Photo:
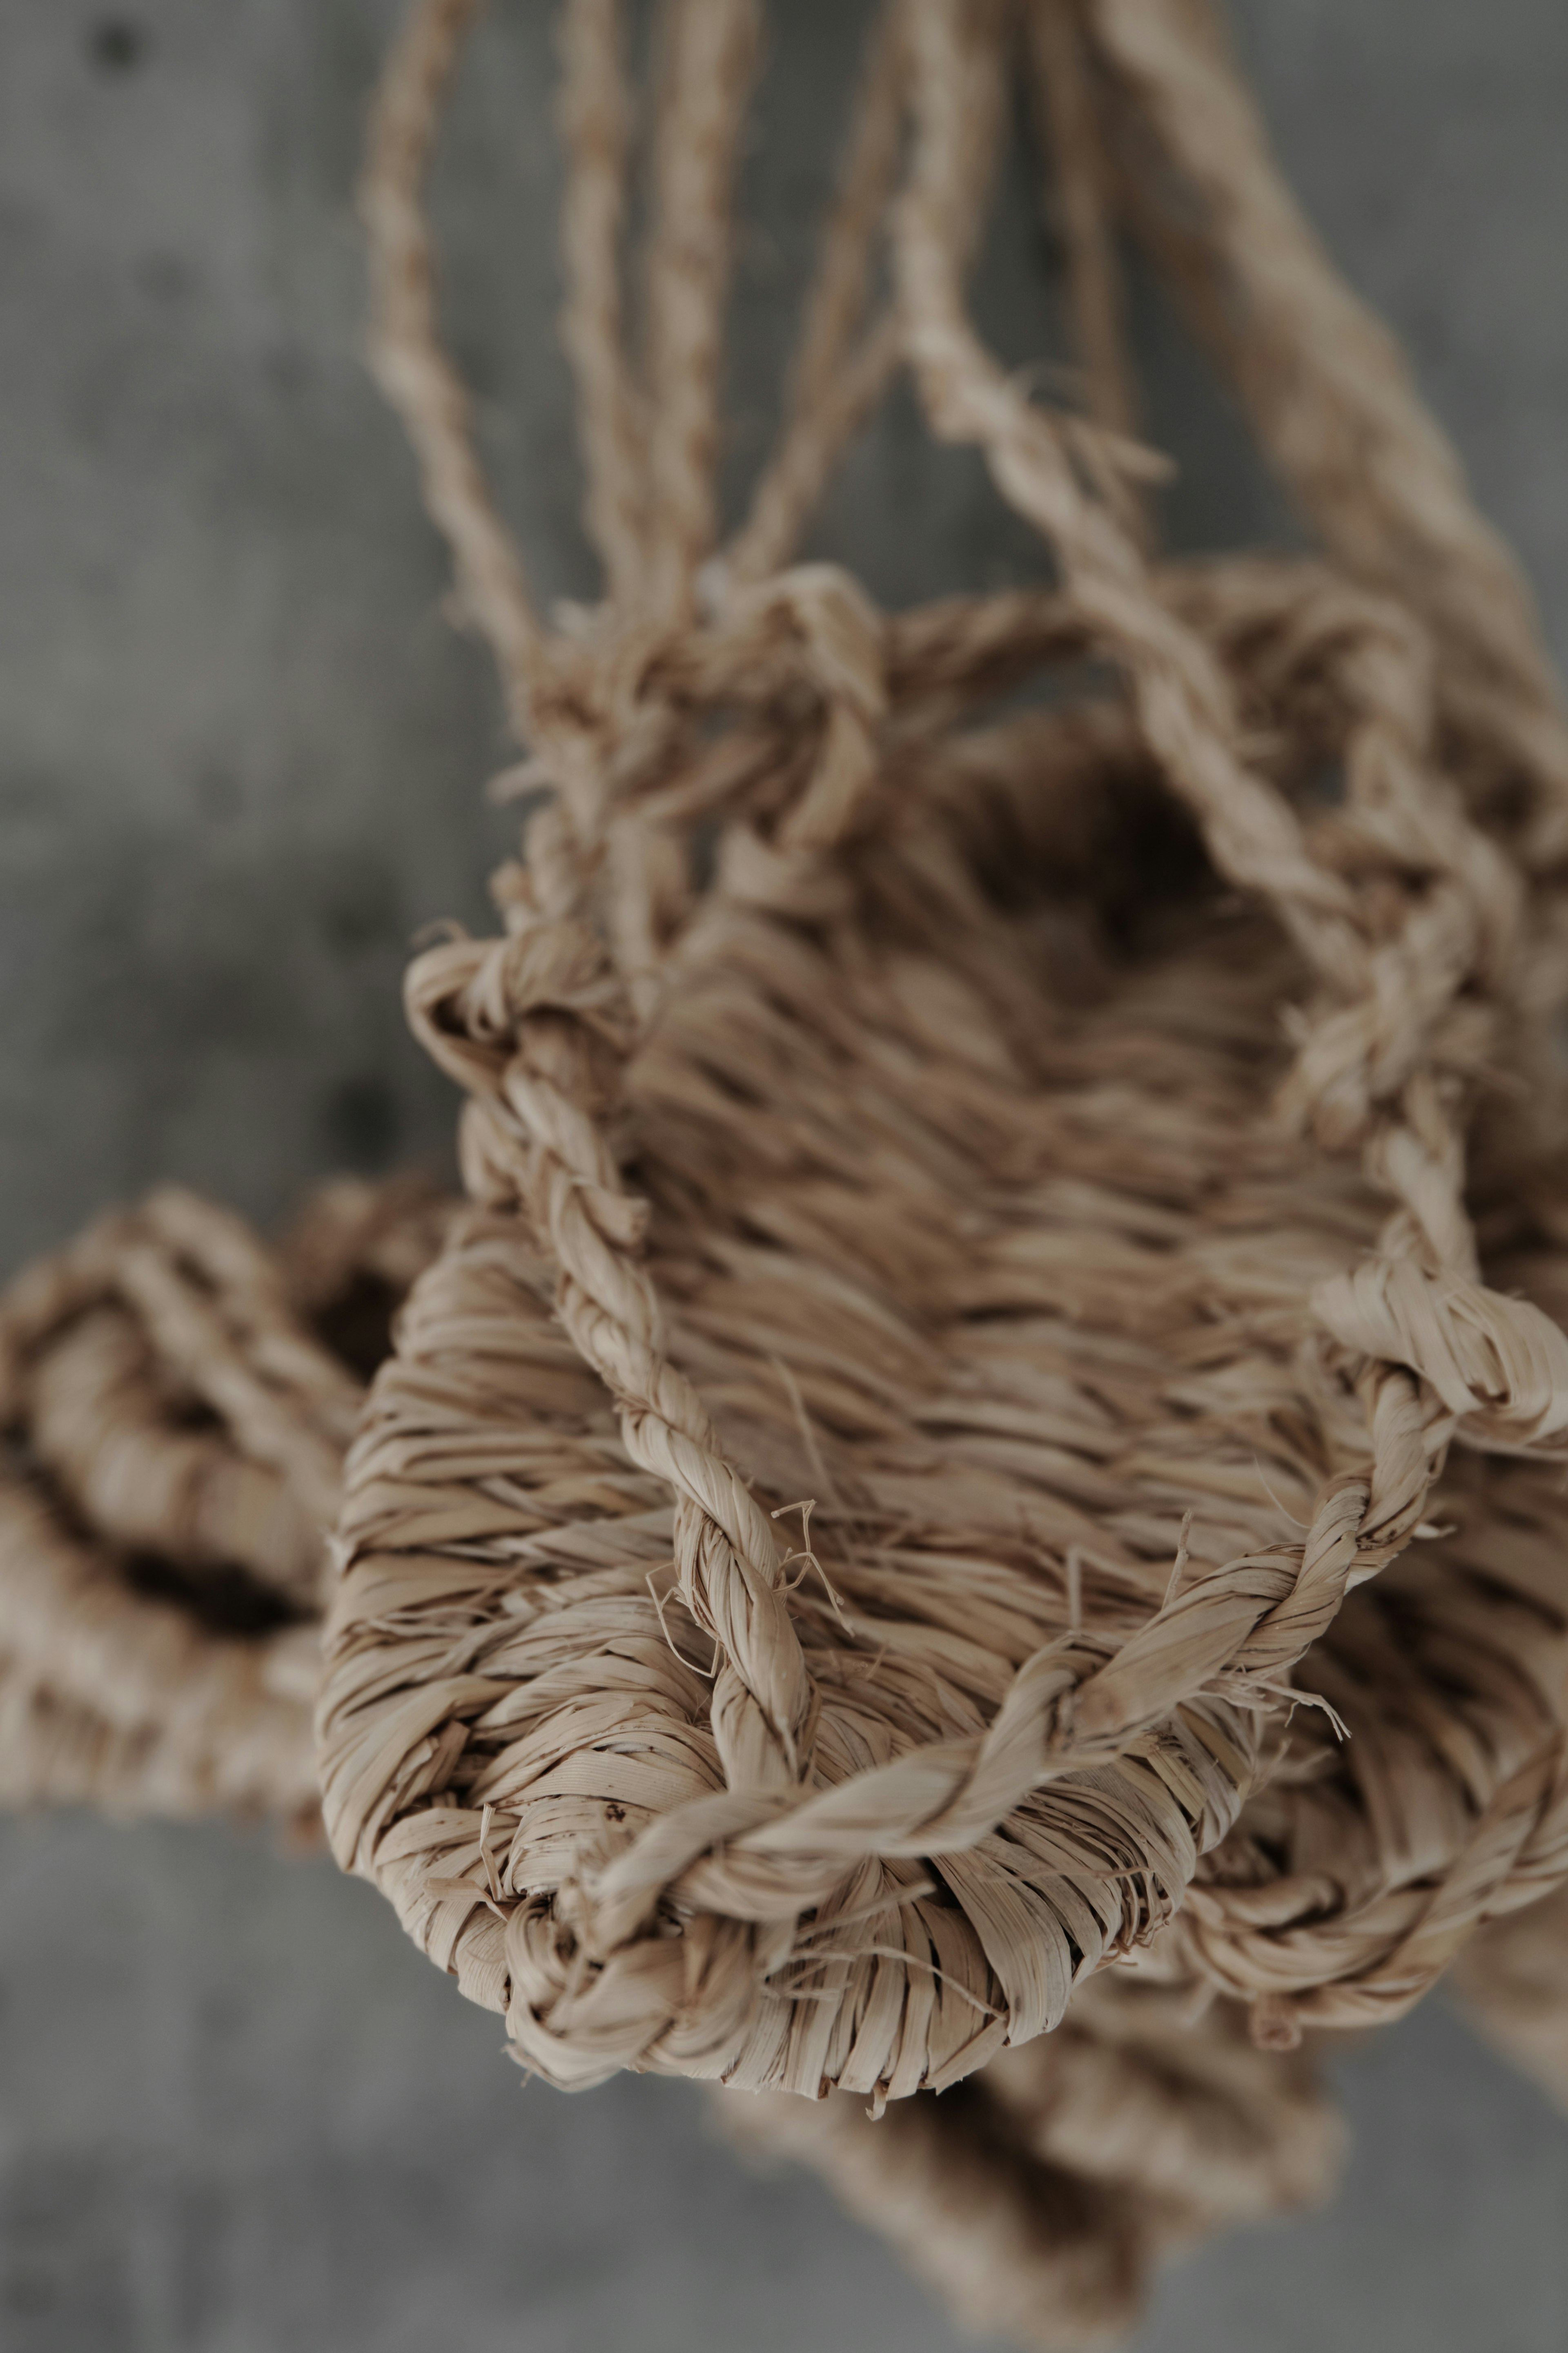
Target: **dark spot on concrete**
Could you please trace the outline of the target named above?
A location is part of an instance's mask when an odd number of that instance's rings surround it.
[[[138,285],[150,299],[161,304],[174,306],[187,302],[195,297],[199,286],[198,272],[184,257],[165,250],[148,255],[137,264],[135,274]]]
[[[143,63],[150,48],[146,29],[129,17],[112,16],[100,19],[89,29],[87,43],[88,57],[95,70],[107,77],[126,75]]]
[[[12,2315],[23,2318],[39,2316],[51,2310],[59,2300],[58,2282],[35,2273],[18,2270],[6,2282],[5,2303]]]
[[[322,934],[329,948],[342,957],[352,957],[380,945],[401,943],[406,928],[395,881],[385,869],[359,855],[337,862],[335,871],[323,877],[320,914]]]
[[[245,801],[244,788],[238,777],[226,767],[215,765],[203,768],[195,779],[195,797],[198,808],[203,817],[217,821],[232,819],[242,812]]]
[[[401,1116],[396,1093],[386,1080],[375,1072],[342,1081],[330,1091],[323,1104],[322,1124],[324,1137],[331,1161],[359,1173],[374,1174],[385,1169],[395,1158],[400,1142]]]
[[[260,360],[259,375],[270,392],[284,398],[299,399],[310,391],[314,379],[311,354],[296,343],[278,344],[266,352]]]

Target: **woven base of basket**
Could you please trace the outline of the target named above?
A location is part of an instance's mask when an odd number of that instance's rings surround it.
[[[1242,2015],[1222,2003],[1195,2015],[1192,1998],[1112,1971],[1085,1989],[1057,2033],[996,2058],[956,2091],[891,2105],[878,2121],[847,2094],[813,2105],[775,2094],[716,2096],[715,2112],[725,2134],[742,2148],[812,2166],[849,2211],[889,2241],[915,2274],[942,2296],[961,2326],[1028,2348],[1087,2346],[1119,2340],[1137,2319],[1155,2260],[1215,2231],[1302,2209],[1331,2194],[1344,2150],[1343,2123],[1300,2054],[1263,2053],[1248,2042]]]
[[[345,1181],[321,1189],[277,1258],[237,1219],[173,1187],[98,1222],[73,1245],[22,1272],[0,1299],[4,1456],[0,1463],[0,1799],[8,1803],[85,1802],[114,1813],[189,1814],[217,1807],[305,1817],[315,1811],[309,1723],[317,1674],[324,1532],[335,1505],[342,1451],[366,1376],[389,1343],[391,1308],[441,1239],[443,1208],[426,1187],[405,1181],[382,1188]]]

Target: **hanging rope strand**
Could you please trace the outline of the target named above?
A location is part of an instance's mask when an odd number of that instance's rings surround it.
[[[1035,100],[1047,142],[1053,215],[1066,259],[1069,316],[1090,415],[1112,433],[1133,438],[1138,431],[1137,391],[1126,340],[1125,299],[1116,250],[1111,175],[1097,122],[1087,54],[1075,0],[1037,0],[1025,17],[1025,37]]]
[[[757,64],[762,24],[759,0],[668,0],[659,26],[662,100],[655,134],[653,229],[647,259],[648,603],[660,624],[675,630],[694,616],[698,571],[715,545],[719,524],[717,476],[724,310],[733,244],[731,196],[748,90]]]
[[[359,193],[372,269],[371,358],[378,382],[405,426],[418,459],[426,510],[448,541],[463,609],[492,648],[514,732],[526,739],[546,659],[521,561],[492,501],[473,446],[469,396],[442,347],[438,320],[435,254],[421,200],[437,125],[465,37],[480,13],[485,0],[415,0],[384,74],[372,111],[366,164]]]
[[[639,405],[626,353],[622,290],[622,246],[626,227],[632,109],[626,79],[621,0],[564,0],[560,21],[561,79],[559,116],[566,163],[561,216],[561,242],[566,290],[561,321],[562,342],[573,369],[586,480],[584,521],[601,557],[612,602],[628,611],[636,602],[642,575],[642,505],[639,470]]]
[[[883,235],[900,153],[904,102],[900,0],[884,0],[868,41],[834,204],[826,221],[790,381],[782,435],[755,487],[747,520],[728,551],[726,570],[736,584],[755,581],[787,563],[844,448],[879,400],[899,360],[897,319],[884,308],[868,323],[877,244]]]

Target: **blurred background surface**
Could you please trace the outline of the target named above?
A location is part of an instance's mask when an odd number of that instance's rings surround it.
[[[164,1174],[272,1221],[324,1169],[446,1162],[453,1103],[403,1032],[397,983],[412,933],[438,916],[484,920],[483,875],[513,829],[479,795],[508,751],[486,657],[444,619],[445,560],[419,511],[409,460],[362,366],[363,279],[352,197],[367,92],[395,16],[382,0],[144,0],[123,11],[0,0],[0,1272]],[[10,2353],[408,2353],[435,2345],[550,2353],[823,2348],[933,2353],[957,2340],[889,2257],[803,2178],[747,2173],[716,2144],[689,2086],[626,2080],[575,2102],[519,2083],[494,2019],[468,2008],[405,1943],[378,1897],[255,1836],[50,1820],[0,1823],[0,2341]],[[1234,0],[1235,26],[1289,172],[1343,268],[1399,330],[1489,511],[1524,554],[1560,658],[1568,648],[1568,10],[1541,0]],[[1344,2196],[1325,2216],[1226,2241],[1166,2274],[1139,2353],[1302,2353],[1335,2342],[1418,2353],[1559,2353],[1568,2339],[1568,2127],[1435,2004],[1339,2067],[1357,2146]],[[436,174],[451,339],[478,400],[485,457],[545,596],[594,591],[579,533],[569,383],[553,348],[555,153],[547,0],[503,0],[467,65]],[[728,459],[738,490],[760,457],[866,11],[858,0],[787,0],[778,20],[745,178]],[[816,537],[889,601],[1038,575],[1043,562],[964,453],[933,451],[905,398],[854,454]],[[1133,303],[1152,436],[1181,461],[1164,522],[1179,548],[1291,536],[1289,520],[1150,287]],[[981,280],[986,330],[1013,359],[1061,353],[1050,246],[1020,170]]]

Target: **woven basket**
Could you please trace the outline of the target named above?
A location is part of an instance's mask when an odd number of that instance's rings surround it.
[[[5,1803],[88,1802],[117,1814],[239,1809],[308,1819],[317,1811],[308,1730],[317,1670],[324,1530],[336,1508],[342,1457],[367,1376],[388,1345],[391,1309],[439,1243],[444,1207],[426,1185],[405,1180],[377,1188],[343,1179],[320,1190],[276,1259],[241,1220],[172,1187],[156,1191],[136,1210],[106,1216],[67,1249],[25,1270],[0,1298],[0,1403],[5,1433],[0,1501],[0,1788]]]
[[[1439,613],[1284,565],[1169,576],[1140,554],[1142,455],[1106,425],[1044,411],[977,342],[961,292],[1005,92],[1011,16],[916,0],[877,39],[807,333],[794,423],[740,536],[715,557],[716,373],[729,186],[757,20],[742,0],[677,0],[667,19],[642,381],[623,360],[616,275],[627,116],[611,5],[564,10],[568,310],[607,605],[547,638],[467,445],[462,392],[439,351],[418,188],[465,5],[417,8],[384,87],[367,201],[378,259],[382,374],[410,421],[470,614],[489,634],[545,805],[497,888],[506,935],[434,949],[410,976],[415,1028],[468,1093],[462,1155],[477,1208],[415,1291],[349,1463],[320,1725],[324,1813],[339,1860],[377,1882],[431,1957],[505,2017],[518,2058],[565,2086],[633,2065],[808,2094],[939,2089],[1060,2021],[1075,1985],[1163,1931],[1282,1745],[1292,1669],[1354,1588],[1432,1529],[1449,1447],[1560,1451],[1568,1418],[1568,1342],[1544,1314],[1483,1283],[1471,1208],[1528,1193],[1563,1134],[1542,1010],[1556,982],[1563,740],[1519,590],[1394,364],[1333,395],[1341,469],[1397,429],[1426,470],[1396,562],[1360,565],[1403,592],[1423,517],[1467,587]],[[900,352],[939,435],[980,445],[1004,493],[1052,543],[1063,586],[883,618],[842,572],[785,562],[808,491]],[[1184,8],[1089,12],[1120,105],[1158,130],[1167,67],[1235,125],[1235,85]],[[907,92],[915,141],[892,225],[897,312],[870,315],[868,262]],[[1500,579],[1524,630],[1505,725],[1482,591]],[[1333,521],[1338,478],[1294,444],[1296,476]],[[1328,634],[1291,634],[1311,591],[1341,601]],[[1299,410],[1258,396],[1266,439],[1289,443]],[[1487,1151],[1465,1164],[1483,1080]],[[1320,792],[1325,739],[1343,797]]]

